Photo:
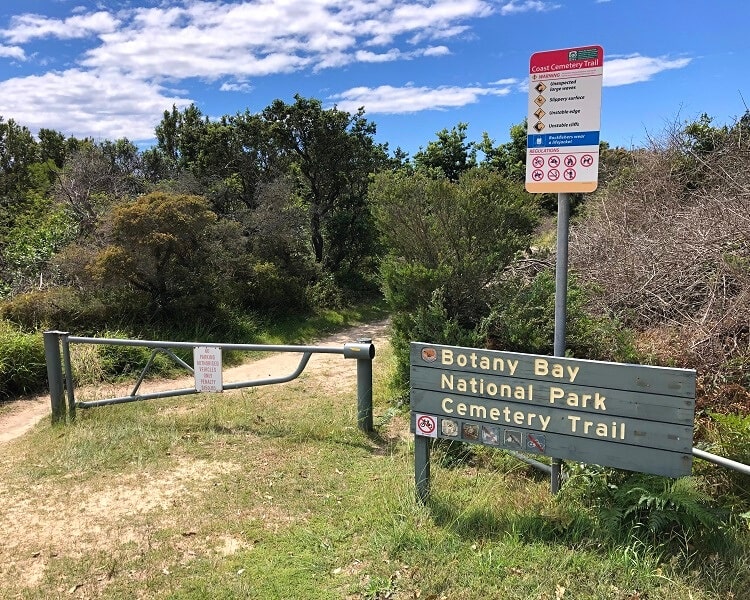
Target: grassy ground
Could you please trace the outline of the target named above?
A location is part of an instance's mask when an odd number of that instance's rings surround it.
[[[569,535],[569,511],[548,494],[549,481],[526,466],[499,453],[449,468],[434,460],[431,500],[425,507],[414,500],[412,444],[405,415],[389,408],[388,378],[392,362],[387,348],[379,348],[375,364],[376,434],[367,436],[356,428],[356,390],[335,385],[342,369],[355,368],[352,363],[278,387],[155,401],[80,411],[77,423],[53,428],[46,420],[31,433],[0,448],[0,598],[70,598],[431,599],[611,599],[628,600],[746,598],[750,583],[750,548],[700,557],[691,549],[669,555],[635,544],[606,544],[585,532]]]

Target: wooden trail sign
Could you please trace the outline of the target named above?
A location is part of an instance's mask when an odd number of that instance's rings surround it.
[[[691,370],[605,362],[437,345],[415,342],[410,345],[412,430],[417,436],[446,438],[536,454],[673,477],[690,474],[692,466],[692,440],[695,399],[695,371]]]

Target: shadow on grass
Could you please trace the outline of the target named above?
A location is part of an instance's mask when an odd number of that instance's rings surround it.
[[[593,532],[591,520],[581,517],[576,518],[552,511],[548,514],[532,507],[526,512],[519,512],[510,508],[502,512],[493,507],[471,506],[467,507],[457,503],[450,502],[433,494],[428,500],[426,505],[436,525],[446,528],[456,535],[466,540],[485,539],[498,539],[511,535],[522,541],[531,542],[581,543]]]

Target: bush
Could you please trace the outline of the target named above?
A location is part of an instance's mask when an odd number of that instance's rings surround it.
[[[616,543],[631,543],[634,539],[652,548],[675,549],[702,542],[706,551],[722,542],[722,533],[729,516],[727,511],[717,508],[701,479],[694,477],[685,477],[676,479],[591,466],[585,466],[571,477],[558,498],[558,502],[565,503],[575,500],[585,505],[593,512],[594,520],[599,529],[598,535],[604,536]]]
[[[396,361],[396,367],[394,375],[394,384],[405,391],[409,381],[410,357],[410,342],[415,341],[472,347],[477,345],[480,340],[474,331],[461,326],[456,319],[450,318],[444,305],[444,297],[442,289],[438,289],[433,294],[431,299],[425,304],[415,306],[411,312],[396,312],[392,318],[392,337],[391,341]]]
[[[393,343],[397,361],[397,383],[403,386],[408,379],[409,341],[414,340],[443,344],[474,345],[478,342],[477,328],[489,311],[495,281],[520,251],[527,247],[538,216],[530,195],[526,194],[520,185],[487,170],[471,169],[461,174],[457,182],[404,170],[380,173],[372,179],[369,191],[384,244],[390,251],[380,267],[385,297],[392,312]]]
[[[650,148],[621,152],[621,172],[587,201],[585,218],[579,219],[571,229],[570,263],[585,281],[596,286],[598,293],[591,297],[591,310],[596,314],[613,314],[628,326],[650,336],[653,332],[672,342],[664,353],[682,367],[701,369],[706,388],[726,383],[749,384],[742,375],[750,368],[750,333],[746,319],[750,306],[750,199],[750,164],[748,114],[732,127],[713,127],[708,116],[668,132],[663,141],[655,141]]]
[[[552,354],[554,348],[555,276],[551,268],[539,272],[530,280],[517,274],[508,276],[497,291],[497,300],[488,316],[482,323],[481,329],[487,347],[503,350],[539,354]],[[640,357],[635,347],[632,334],[614,319],[589,315],[586,310],[587,296],[578,285],[575,277],[570,277],[568,285],[566,332],[566,351],[573,356],[594,360],[625,362],[640,362]]]
[[[304,285],[299,279],[291,277],[278,266],[271,262],[258,262],[253,266],[246,296],[246,308],[274,314],[287,314],[306,307],[306,298]]]
[[[4,321],[0,321],[0,399],[29,393],[41,390],[47,385],[47,375],[43,340],[41,335],[24,333],[11,323]]]
[[[78,291],[65,287],[59,287],[50,289],[28,292],[17,296],[0,306],[0,316],[28,329],[51,329],[68,330],[80,328],[86,324],[90,325],[105,322],[107,310],[103,303],[97,299],[85,296]]]

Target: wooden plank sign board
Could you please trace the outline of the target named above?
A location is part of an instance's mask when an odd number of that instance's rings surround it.
[[[458,347],[411,342],[410,353],[412,432],[421,436],[451,439],[593,464],[673,477],[689,475],[691,471],[696,374],[694,370],[626,364]]]

